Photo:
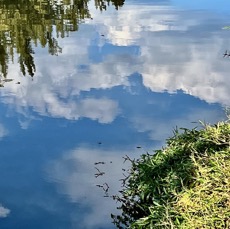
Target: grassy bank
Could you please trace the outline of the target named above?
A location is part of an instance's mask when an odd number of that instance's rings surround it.
[[[120,215],[112,215],[113,223],[119,228],[182,228],[188,229],[213,228],[230,228],[230,122],[220,122],[215,125],[204,125],[202,129],[198,130],[194,129],[190,130],[186,129],[178,130],[174,130],[174,136],[170,138],[166,141],[166,148],[155,151],[153,155],[147,154],[143,154],[138,160],[133,160],[128,157],[126,159],[131,162],[131,168],[126,176],[123,180],[123,188],[118,195],[113,196],[113,199],[119,202],[121,213]]]

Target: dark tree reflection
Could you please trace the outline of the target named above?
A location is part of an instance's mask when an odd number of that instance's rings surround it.
[[[107,5],[108,7],[110,4],[111,2],[113,6],[114,5],[116,9],[117,10],[124,5],[125,0],[95,0],[95,6],[96,8],[101,10],[102,11],[107,9]]]
[[[117,11],[119,8],[120,6],[121,8],[124,4],[125,0],[111,0],[112,3],[115,7]]]
[[[45,48],[47,48],[48,54],[55,55],[61,54],[62,50],[58,43],[57,39],[54,37],[60,37],[64,38],[69,35],[69,32],[78,30],[79,24],[87,18],[91,18],[88,6],[89,0],[62,0],[60,4],[55,0],[0,0],[0,72],[2,77],[6,77],[8,68],[9,60],[14,61],[16,52],[18,60],[21,70],[23,75],[29,74],[30,76],[34,76],[35,72],[34,53],[33,47],[40,45]],[[104,0],[95,0],[96,7],[104,11],[111,2],[115,7],[117,9],[124,4],[124,0],[108,0],[104,2]]]
[[[32,75],[33,77],[35,70],[35,68],[34,59],[32,55],[33,54],[34,54],[33,50],[31,46],[31,40],[29,38],[25,38],[27,39],[23,40],[23,43],[20,48],[21,48],[20,53],[19,60],[21,71],[24,74],[22,75],[26,75],[26,70],[25,70],[27,67],[27,71],[31,77]]]
[[[5,49],[4,45],[0,44],[0,70],[3,76],[6,77],[7,73],[8,65],[7,66],[8,60],[8,55]]]

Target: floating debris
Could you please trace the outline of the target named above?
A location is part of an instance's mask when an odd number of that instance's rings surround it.
[[[230,53],[227,49],[223,55],[223,58],[228,57],[230,57]]]
[[[109,187],[109,185],[105,182],[103,185],[103,190],[106,192],[104,193],[108,193]]]
[[[13,81],[13,79],[6,79],[8,78],[1,79],[4,77],[0,77],[0,87],[4,87],[4,85],[5,83]]]
[[[2,81],[6,82],[10,82],[14,80],[12,79],[3,79]]]
[[[123,163],[127,162],[125,161],[130,161],[131,163],[135,160],[133,160],[127,155],[126,155],[123,157],[124,161]]]
[[[99,162],[95,162],[94,165],[103,164],[105,164],[105,162],[101,161]]]
[[[96,186],[100,188],[103,188],[103,185],[97,184]]]
[[[95,169],[99,172],[94,174],[96,178],[105,174],[105,172],[101,172],[96,166]]]

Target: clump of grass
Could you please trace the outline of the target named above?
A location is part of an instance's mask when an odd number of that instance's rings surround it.
[[[123,189],[120,191],[121,195],[116,195],[112,198],[119,202],[121,206],[117,207],[121,210],[121,215],[112,215],[113,223],[119,228],[162,228],[194,229],[203,228],[230,228],[230,122],[220,122],[215,125],[204,125],[202,129],[182,129],[182,131],[174,130],[174,136],[166,140],[166,148],[155,151],[153,155],[148,154],[144,154],[137,160],[133,160],[128,157],[127,158],[131,163],[131,168],[128,173],[127,177],[123,178]]]

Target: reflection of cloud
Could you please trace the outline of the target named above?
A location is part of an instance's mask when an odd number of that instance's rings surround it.
[[[162,60],[161,64],[152,66],[149,64],[156,60],[156,56],[150,55],[155,49],[154,47],[143,48],[142,55],[144,60],[143,71],[143,83],[146,87],[151,89],[152,91],[159,92],[167,91],[173,93],[181,89],[186,93],[204,100],[209,103],[213,103],[217,102],[226,105],[230,104],[229,98],[230,94],[229,88],[230,86],[230,81],[228,75],[229,66],[221,59],[217,57],[217,53],[220,53],[219,47],[222,43],[221,39],[213,38],[212,42],[204,45],[208,47],[201,47],[205,44],[192,45],[188,46],[188,50],[182,54],[178,53],[176,57],[170,53],[177,53],[177,47],[175,43],[166,39],[170,47],[168,56],[165,58],[168,60]],[[184,55],[187,54],[184,61],[182,61],[180,55]],[[177,60],[178,58],[178,64],[174,64]],[[212,54],[208,51],[212,49]],[[185,45],[183,49],[186,49]],[[161,52],[159,49],[158,52]]]
[[[118,113],[118,104],[108,98],[87,99],[82,96],[83,92],[90,92],[94,89],[109,89],[119,85],[129,86],[129,76],[136,72],[141,73],[144,86],[155,92],[161,92],[165,91],[172,93],[182,90],[189,95],[197,97],[210,103],[220,103],[224,105],[230,105],[230,83],[229,76],[230,66],[225,59],[219,58],[228,43],[220,29],[220,33],[214,28],[212,22],[215,21],[215,27],[219,22],[218,16],[201,12],[190,12],[177,11],[168,5],[141,5],[135,6],[132,2],[126,4],[122,9],[110,15],[111,11],[107,11],[102,14],[94,9],[92,15],[94,19],[86,22],[78,33],[72,33],[70,37],[63,39],[59,39],[63,52],[59,57],[47,56],[42,53],[36,58],[37,72],[33,82],[29,79],[17,77],[16,81],[22,81],[21,85],[7,84],[5,91],[0,93],[7,97],[5,101],[16,106],[18,112],[23,113],[29,108],[43,115],[54,117],[61,117],[69,119],[77,119],[85,117],[104,123],[112,122]],[[139,51],[135,54],[125,51],[119,46],[119,52],[113,53],[117,46],[135,45]],[[9,70],[9,74],[15,75],[15,64],[13,70]],[[91,56],[90,50],[95,48],[95,53]],[[99,32],[105,37],[97,38]],[[22,123],[24,129],[29,123]],[[112,50],[106,46],[109,42]]]
[[[128,165],[124,164],[122,156],[127,152],[122,152],[122,153],[114,151],[107,151],[102,149],[78,148],[64,155],[60,160],[50,163],[47,168],[48,180],[56,183],[59,193],[68,197],[69,200],[75,204],[80,203],[83,208],[89,209],[86,213],[82,212],[83,216],[81,216],[81,228],[97,228],[98,225],[101,228],[109,228],[110,222],[110,213],[114,212],[116,208],[114,201],[110,198],[103,197],[104,191],[96,187],[96,183],[101,185],[106,182],[109,184],[109,194],[111,195],[117,192],[120,188],[120,184],[119,179],[123,177],[122,172],[122,168]],[[94,175],[98,171],[94,168],[96,167],[101,171],[105,172],[105,175],[95,178]],[[94,165],[94,163],[102,160],[105,164]]]
[[[79,110],[82,117],[86,117],[95,120],[97,120],[102,123],[109,123],[113,121],[118,112],[118,104],[115,102],[111,100],[107,99],[84,99],[80,105],[80,106]]]
[[[88,118],[99,121],[101,123],[108,123],[112,122],[115,118],[119,111],[117,102],[109,99],[104,98],[98,99],[91,98],[79,100],[80,101],[75,101],[70,99],[64,102],[54,94],[47,92],[49,93],[45,93],[40,97],[33,97],[33,95],[24,99],[24,107],[28,107],[32,106],[34,111],[39,113],[44,116],[56,117],[61,118],[65,118],[71,120],[77,120],[83,117]],[[20,106],[20,102],[18,96],[15,102],[17,106]],[[21,113],[26,113],[21,111],[22,107],[17,109]],[[24,128],[27,126],[27,123],[22,123]]]
[[[133,123],[135,128],[140,132],[148,132],[151,139],[159,141],[163,144],[164,140],[171,136],[172,136],[172,132],[176,127],[181,128],[181,127],[190,129],[196,127],[196,126],[200,126],[199,121],[201,121],[205,123],[215,123],[221,119],[219,118],[223,118],[224,117],[220,117],[220,112],[211,109],[211,110],[202,109],[196,108],[198,109],[194,108],[188,113],[188,115],[180,117],[179,110],[177,116],[173,118],[162,118],[162,119],[158,117],[154,118],[143,117],[133,117],[132,120]],[[178,122],[179,124],[181,126],[178,126]],[[193,123],[196,122],[198,123]]]
[[[115,119],[119,112],[118,103],[104,96],[95,98],[91,94],[90,98],[80,95],[82,91],[89,91],[94,88],[99,89],[105,89],[120,85],[128,85],[128,79],[121,74],[117,75],[117,69],[121,72],[125,73],[126,67],[125,63],[120,62],[119,65],[114,66],[113,59],[107,59],[107,61],[100,64],[90,65],[89,71],[77,67],[88,64],[87,50],[90,39],[77,38],[82,41],[79,44],[70,39],[63,42],[63,54],[58,61],[55,57],[39,55],[36,64],[37,74],[33,81],[29,78],[22,78],[14,73],[18,71],[14,64],[8,73],[14,75],[15,81],[11,84],[5,85],[8,86],[1,91],[2,99],[4,102],[15,107],[17,111],[25,117],[30,120],[36,117],[30,117],[29,112],[30,109],[44,116],[64,118],[72,120],[76,120],[80,118],[89,118],[97,121],[101,123],[110,123]],[[20,120],[22,128],[27,128],[30,122]],[[16,84],[17,80],[21,82],[21,85]],[[76,52],[79,56],[77,59],[75,55]]]
[[[132,3],[127,3],[122,9],[112,16],[107,16],[103,15],[103,18],[96,14],[96,22],[101,23],[99,29],[102,34],[106,34],[106,38],[114,45],[125,46],[135,44],[139,45],[141,40],[145,39],[143,34],[148,33],[154,32],[171,31],[185,31],[191,26],[198,25],[199,21],[191,17],[189,20],[181,20],[180,15],[172,7],[152,4],[138,5],[132,5]]]
[[[71,120],[76,120],[80,118],[89,118],[93,120],[96,120],[101,123],[109,123],[114,120],[119,112],[118,104],[117,102],[107,98],[79,98],[78,93],[75,92],[80,84],[82,87],[79,91],[87,84],[84,80],[80,81],[80,78],[71,77],[66,76],[67,72],[56,76],[50,75],[45,75],[47,76],[40,75],[34,80],[37,82],[31,82],[31,80],[27,78],[22,79],[22,85],[9,84],[2,94],[2,100],[7,104],[15,106],[17,111],[25,117],[27,116],[27,121],[20,120],[22,127],[25,128],[29,125],[28,119],[33,120],[36,117],[29,117],[29,107],[41,115],[53,117],[64,118]],[[89,79],[88,81],[89,85],[87,86],[90,90],[89,86],[93,81],[96,82],[96,77],[95,80]],[[46,71],[52,69],[48,65]],[[81,77],[85,77],[82,74]],[[102,79],[101,86],[103,83]]]
[[[10,210],[4,207],[0,204],[0,218],[5,218],[10,214]]]
[[[229,73],[230,69],[228,62],[221,58],[223,50],[225,50],[229,43],[223,31],[215,29],[219,24],[221,29],[223,23],[218,15],[212,14],[208,12],[193,11],[192,13],[184,11],[178,11],[169,6],[143,5],[136,6],[131,3],[127,4],[112,17],[103,15],[101,18],[97,14],[98,30],[105,34],[106,40],[115,45],[125,46],[134,44],[140,46],[140,53],[138,66],[134,64],[128,69],[141,73],[143,77],[143,84],[148,88],[155,92],[160,92],[167,91],[174,94],[177,90],[182,90],[186,93],[204,100],[209,103],[220,103],[224,105],[229,105],[230,87]]]
[[[8,132],[2,124],[0,124],[0,138],[1,138],[7,135]]]

